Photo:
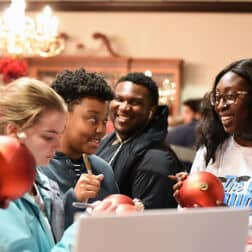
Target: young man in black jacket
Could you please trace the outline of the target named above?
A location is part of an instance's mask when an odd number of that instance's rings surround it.
[[[97,154],[108,162],[112,167],[114,171],[116,180],[119,186],[120,192],[134,198],[139,198],[143,202],[146,209],[171,208],[178,207],[173,195],[172,185],[175,183],[166,176],[182,171],[182,166],[175,155],[168,146],[163,145],[167,130],[168,107],[164,106],[158,106],[158,89],[156,83],[150,78],[141,73],[130,73],[120,79],[115,86],[115,97],[110,104],[110,115],[115,131],[106,137],[99,148]]]

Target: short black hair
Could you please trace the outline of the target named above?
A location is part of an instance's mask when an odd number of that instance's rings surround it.
[[[84,71],[86,70],[82,68],[73,71],[65,70],[57,74],[56,79],[52,82],[52,87],[58,94],[62,96],[65,101],[70,109],[73,104],[77,104],[80,100],[86,97],[93,97],[103,101],[110,101],[114,98],[114,94],[112,89],[103,77],[97,73]]]
[[[185,100],[182,104],[185,106],[187,106],[195,113],[199,113],[200,111],[201,100],[203,99],[200,98],[196,99],[196,98],[194,99],[189,99]]]
[[[140,72],[132,72],[120,78],[117,82],[115,86],[119,83],[121,82],[128,81],[132,82],[135,84],[140,85],[146,87],[149,91],[152,105],[158,105],[158,101],[159,97],[158,89],[157,85],[153,79],[145,75],[144,73]]]

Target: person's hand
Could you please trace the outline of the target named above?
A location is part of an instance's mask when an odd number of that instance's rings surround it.
[[[114,213],[117,207],[117,205],[112,203],[112,201],[108,199],[109,200],[105,199],[101,201],[97,201],[91,204],[93,206],[86,209],[87,213],[93,216],[102,215],[112,213]]]
[[[1,199],[0,202],[0,208],[3,208],[4,209],[8,207],[10,202],[8,199]]]
[[[176,200],[178,204],[180,204],[179,197],[179,191],[182,186],[183,182],[188,176],[189,174],[186,172],[179,172],[181,173],[177,173],[174,177],[174,175],[169,175],[168,178],[175,180],[177,180],[177,182],[173,187],[174,193],[173,195]],[[227,205],[223,202],[218,200],[216,202],[216,206],[218,207],[222,207]],[[193,207],[196,208],[203,207],[199,205],[197,205],[199,204],[194,204]]]
[[[82,174],[75,186],[74,191],[78,200],[82,202],[87,200],[90,198],[95,198],[100,190],[101,182],[103,180],[104,176],[103,174],[96,175],[90,174]]]
[[[177,173],[174,177],[174,175],[169,175],[168,178],[172,179],[177,181],[177,182],[173,187],[174,192],[173,195],[174,197],[178,203],[179,205],[180,201],[179,203],[179,196],[178,198],[180,188],[182,187],[183,181],[184,180],[187,178],[188,174],[187,172],[179,172],[181,173]]]
[[[226,207],[227,206],[224,202],[217,200],[216,202],[216,206],[219,207]]]

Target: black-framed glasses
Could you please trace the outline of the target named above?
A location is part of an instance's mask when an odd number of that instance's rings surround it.
[[[223,94],[212,92],[210,95],[210,101],[212,106],[216,106],[219,105],[220,102],[222,99],[224,107],[226,105],[231,105],[235,103],[239,95],[245,95],[249,93],[246,91],[236,91],[235,93],[231,93]]]

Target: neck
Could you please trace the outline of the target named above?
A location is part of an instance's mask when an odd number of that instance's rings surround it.
[[[247,146],[251,147],[250,146],[252,147],[252,135],[246,135],[236,134],[238,135],[234,135],[234,138],[237,143],[242,146]]]
[[[66,155],[68,157],[74,160],[77,160],[81,158],[82,157],[82,153],[77,152],[70,147],[68,148],[60,148],[59,151]]]
[[[129,141],[131,139],[135,137],[135,136],[140,134],[145,131],[145,130],[149,124],[147,122],[146,125],[142,127],[139,126],[139,128],[136,128],[134,132],[131,135],[127,134],[122,134],[116,131],[115,131],[117,139],[121,142]]]

